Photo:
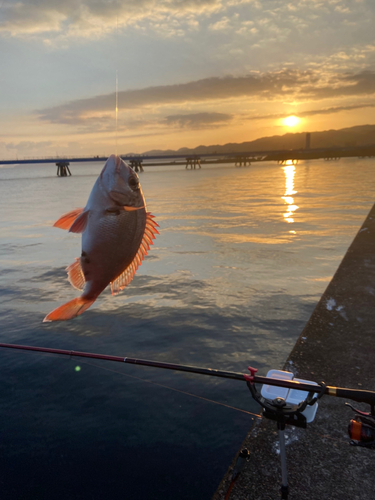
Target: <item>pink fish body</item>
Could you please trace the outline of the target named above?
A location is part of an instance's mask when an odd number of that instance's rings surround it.
[[[153,242],[158,225],[151,214],[146,211],[146,205],[137,174],[118,157],[112,154],[107,161],[92,190],[85,208],[74,210],[62,216],[53,226],[82,234],[82,256],[67,268],[69,280],[73,287],[83,291],[82,295],[55,309],[44,318],[44,322],[71,319],[81,314],[89,308],[103,290],[110,284],[113,296],[129,284]]]

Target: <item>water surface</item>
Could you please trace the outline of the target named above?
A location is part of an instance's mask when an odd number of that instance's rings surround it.
[[[191,170],[170,167],[148,168],[140,177],[148,208],[160,224],[160,235],[128,288],[114,298],[107,289],[89,311],[69,322],[42,324],[43,317],[54,308],[78,295],[66,280],[65,268],[80,254],[80,237],[52,227],[54,221],[75,207],[83,206],[103,164],[71,164],[72,177],[57,178],[54,165],[0,167],[1,244],[0,249],[0,285],[1,341],[127,356],[244,372],[250,363],[264,376],[269,369],[281,367],[374,201],[375,184],[373,159],[348,159],[335,162],[313,161],[284,166],[268,163],[239,168],[228,165]],[[210,498],[251,425],[251,416],[229,407],[258,412],[244,383],[152,369],[63,358],[49,355],[1,350],[0,393],[0,482],[4,498],[29,499],[95,499],[112,498],[180,500]],[[185,391],[229,406],[223,406],[187,395]]]

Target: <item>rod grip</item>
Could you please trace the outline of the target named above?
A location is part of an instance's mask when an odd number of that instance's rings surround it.
[[[327,391],[329,395],[353,400],[359,402],[368,403],[366,404],[375,405],[375,392],[364,390],[360,390],[344,388],[334,387],[327,387]]]

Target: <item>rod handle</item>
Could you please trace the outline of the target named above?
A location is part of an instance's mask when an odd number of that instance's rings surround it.
[[[354,401],[366,403],[371,405],[375,405],[375,392],[364,390],[360,390],[344,388],[334,387],[327,387],[328,395],[343,398],[354,400]]]

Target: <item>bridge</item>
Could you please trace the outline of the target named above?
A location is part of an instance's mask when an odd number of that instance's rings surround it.
[[[151,167],[168,165],[173,166],[185,166],[185,168],[201,168],[202,165],[215,164],[232,163],[236,166],[245,166],[252,163],[267,161],[275,161],[279,163],[285,163],[291,160],[295,165],[300,160],[309,160],[316,159],[335,160],[347,157],[375,157],[375,144],[363,146],[337,147],[326,148],[281,150],[237,152],[194,154],[154,155],[119,155],[124,161],[128,162],[135,171],[143,171],[143,167]],[[68,167],[70,163],[99,162],[103,163],[108,159],[106,156],[68,157],[55,156],[57,157],[30,158],[7,160],[0,160],[0,165],[29,164],[40,164],[47,163],[57,165],[58,169],[57,173],[66,172],[62,175],[67,175],[67,171],[70,172]]]

